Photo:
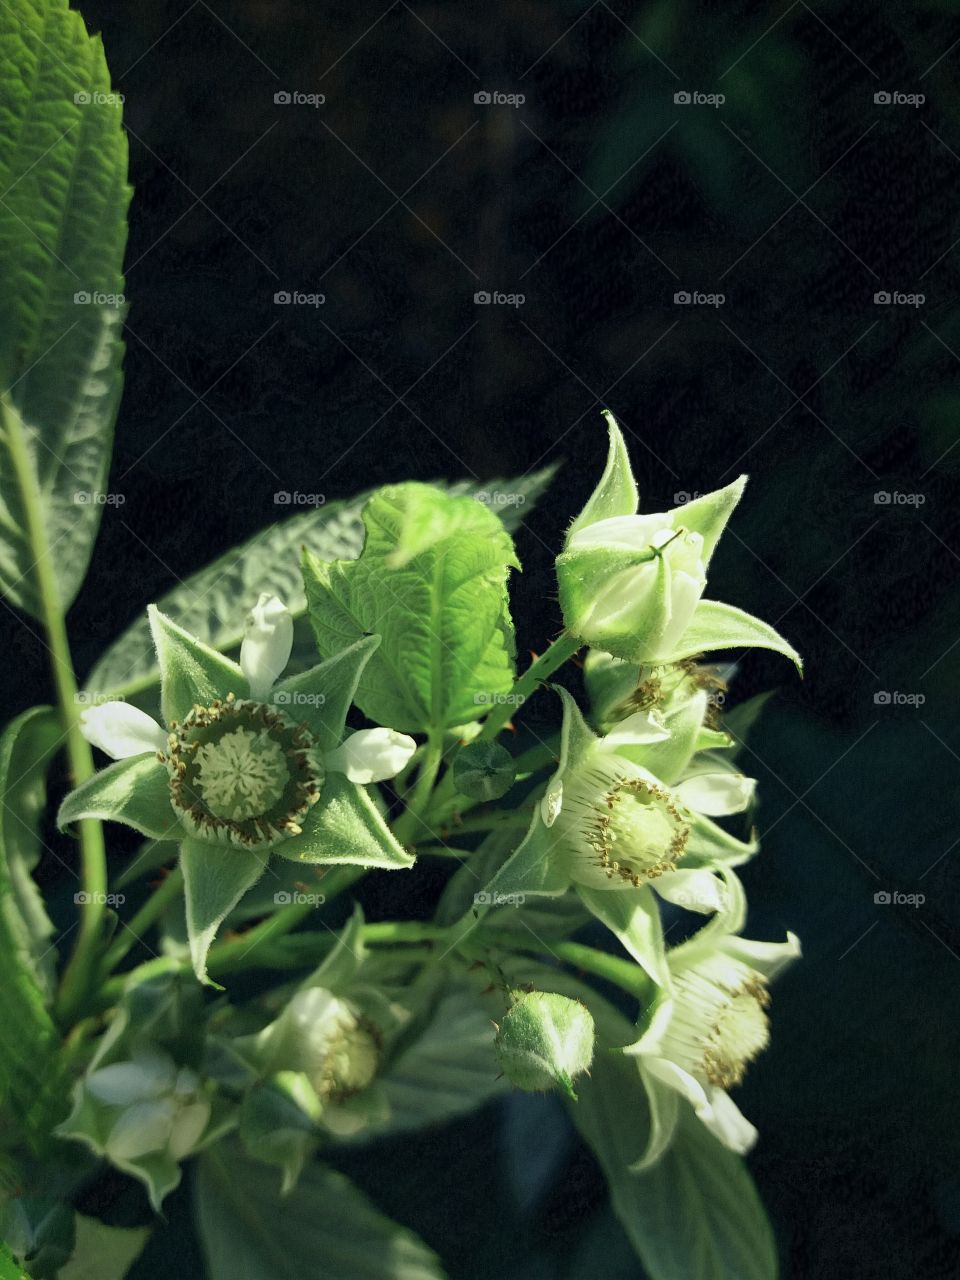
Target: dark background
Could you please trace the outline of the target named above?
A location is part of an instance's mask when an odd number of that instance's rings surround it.
[[[754,652],[744,660],[737,692],[780,688],[743,763],[761,779],[763,853],[746,871],[755,936],[799,932],[807,955],[775,991],[773,1045],[737,1097],[762,1134],[750,1163],[775,1223],[788,1276],[801,1277],[945,1277],[958,1275],[960,975],[956,692],[960,653],[960,524],[956,512],[960,411],[960,4],[724,3],[531,0],[486,5],[224,0],[145,5],[89,0],[82,12],[103,37],[131,137],[128,371],[110,487],[126,501],[106,510],[93,568],[69,620],[80,674],[148,601],[277,517],[276,490],[343,496],[386,480],[515,476],[562,457],[567,465],[518,538],[524,573],[514,589],[522,652],[558,630],[551,557],[603,464],[602,406],[610,406],[628,434],[646,511],[750,473],[751,483],[711,573],[711,593],[773,621],[807,657],[802,685],[782,660]],[[609,1214],[598,1173],[551,1104],[517,1104],[347,1164],[383,1207],[421,1231],[459,1277],[642,1275]],[[8,714],[48,696],[45,652],[4,614],[2,691]],[[196,1269],[183,1196],[136,1275]],[[323,307],[274,305],[278,290],[325,294]],[[674,304],[677,290],[725,295],[722,306]],[[473,304],[481,289],[525,296],[521,306]],[[274,103],[277,91],[326,95],[323,107]],[[479,90],[526,95],[521,106],[474,103]],[[722,106],[674,103],[678,90],[726,96]],[[920,907],[874,901],[880,891],[925,895]],[[925,296],[921,305],[874,303],[880,290]],[[923,105],[875,103],[876,92],[925,95]]]

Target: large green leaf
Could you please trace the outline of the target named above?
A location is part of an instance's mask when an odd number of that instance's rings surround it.
[[[119,102],[113,94],[100,38],[88,38],[82,18],[62,0],[11,0],[0,7],[0,278],[3,282],[0,327],[0,587],[20,608],[41,616],[41,581],[66,609],[82,583],[103,508],[115,415],[122,388],[123,256],[130,189],[127,184],[127,148]]]
[[[185,580],[157,602],[162,612],[217,651],[229,652],[241,644],[246,615],[261,591],[280,596],[297,618],[293,659],[287,672],[316,663],[316,642],[304,616],[306,601],[299,561],[302,547],[324,560],[353,558],[360,554],[364,535],[361,513],[369,493],[351,500],[331,502],[273,524]],[[86,679],[86,688],[99,695],[132,695],[157,683],[159,676],[146,615],[142,614],[104,654]],[[492,494],[508,494],[515,500],[495,505],[503,523],[511,532],[531,510],[555,473],[551,467],[518,479],[488,482],[484,489]],[[482,490],[480,485],[459,483],[446,486],[447,492],[472,494]]]
[[[76,1235],[75,1251],[69,1262],[58,1272],[58,1280],[122,1280],[145,1246],[150,1233],[150,1227],[125,1228],[109,1226],[99,1220],[77,1213],[75,1217]]]
[[[433,1252],[412,1233],[379,1213],[345,1176],[317,1164],[305,1169],[294,1191],[281,1199],[277,1170],[239,1157],[233,1149],[213,1148],[200,1161],[195,1187],[196,1218],[207,1261],[208,1280],[322,1280],[443,1280],[443,1272]]]
[[[365,543],[360,559],[326,562],[309,553],[303,561],[309,612],[322,656],[327,657],[367,634],[380,634],[381,642],[361,676],[355,700],[363,712],[378,723],[409,732],[446,729],[477,719],[512,688],[514,677],[513,631],[506,596],[506,581],[510,566],[519,567],[509,533],[485,505],[465,497],[452,497],[431,486],[413,483],[380,489],[364,507]]]
[[[19,1116],[21,1125],[28,1136],[39,1131],[51,1101],[47,1068],[59,1040],[46,1006],[37,949],[48,926],[29,879],[29,867],[36,856],[36,828],[37,770],[52,748],[46,709],[35,709],[14,720],[0,738],[0,788],[4,799],[0,826],[0,1051],[0,1108]],[[27,902],[27,915],[21,915],[19,903]],[[15,833],[8,849],[11,832]]]
[[[616,1212],[652,1280],[776,1280],[778,1269],[776,1247],[766,1214],[744,1161],[723,1147],[696,1118],[690,1105],[681,1102],[676,1133],[666,1153],[648,1173],[632,1174],[628,1166],[646,1148],[648,1121],[643,1108],[625,1104],[636,1091],[637,1063],[629,1057],[597,1053],[589,1078],[578,1088],[579,1102],[570,1113],[604,1170]]]
[[[52,989],[56,957],[51,942],[54,930],[32,875],[40,856],[41,844],[38,828],[46,803],[46,775],[50,760],[62,740],[58,719],[52,709],[40,707],[26,712],[10,725],[0,742],[0,776],[3,792],[0,826],[9,891],[0,904],[7,927],[19,950],[23,962],[46,993]]]

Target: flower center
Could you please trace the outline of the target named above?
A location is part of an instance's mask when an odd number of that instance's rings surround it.
[[[340,1019],[322,1066],[314,1074],[312,1082],[320,1099],[332,1102],[343,1102],[371,1084],[377,1073],[380,1054],[376,1035],[372,1025],[362,1017],[353,1017],[348,1013]]]
[[[601,768],[590,769],[571,789],[561,811],[576,842],[581,855],[573,872],[574,878],[593,887],[604,887],[614,880],[638,886],[674,869],[686,846],[689,828],[685,813],[668,790],[650,777],[611,775]]]
[[[169,769],[172,803],[188,829],[200,839],[248,847],[268,847],[302,831],[300,822],[319,797],[324,775],[322,756],[310,732],[276,709],[260,703],[238,700],[231,694],[207,707],[195,706],[180,723],[172,723],[168,751],[161,756]]]
[[[742,963],[725,958],[681,972],[675,979],[675,1011],[664,1047],[668,1056],[707,1083],[726,1089],[741,1083],[747,1067],[766,1047],[769,1041],[768,990],[761,976]]]

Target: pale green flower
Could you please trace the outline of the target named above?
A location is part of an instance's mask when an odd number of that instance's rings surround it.
[[[262,875],[272,854],[305,863],[344,863],[391,868],[411,866],[413,859],[397,842],[363,785],[395,776],[417,749],[414,739],[384,727],[344,736],[344,722],[361,673],[380,640],[370,635],[303,674],[278,681],[292,650],[292,619],[279,598],[262,594],[249,616],[238,665],[194,638],[154,607],[148,611],[161,672],[161,701],[165,728],[142,711],[122,702],[109,702],[83,711],[80,727],[89,741],[118,760],[66,797],[59,816],[61,825],[87,817],[120,821],[154,839],[180,841],[191,952],[197,976],[206,978],[206,954],[223,918]]]

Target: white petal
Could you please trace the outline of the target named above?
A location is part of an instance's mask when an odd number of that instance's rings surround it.
[[[374,728],[353,733],[335,750],[326,756],[327,769],[344,773],[351,782],[366,784],[380,781],[393,777],[403,769],[417,749],[417,744],[411,736],[386,728]]]
[[[134,1102],[160,1097],[170,1089],[174,1081],[174,1067],[172,1061],[164,1054],[144,1054],[132,1061],[117,1062],[93,1071],[86,1079],[86,1089],[97,1099],[109,1105],[128,1105]]]
[[[696,1113],[704,1124],[724,1146],[738,1154],[744,1155],[752,1148],[758,1137],[758,1131],[743,1115],[737,1106],[724,1090],[711,1086],[709,1090],[709,1104],[707,1108]]]
[[[703,1118],[702,1113],[711,1106],[708,1095],[703,1086],[689,1073],[667,1058],[652,1057],[645,1060],[644,1065],[645,1071],[673,1089],[686,1099],[693,1107],[698,1117]]]
[[[654,711],[639,711],[630,715],[618,723],[602,740],[602,748],[615,748],[621,745],[643,745],[663,741],[669,738],[670,734],[660,715]]]
[[[705,914],[719,911],[725,906],[726,896],[723,882],[708,869],[681,869],[664,874],[653,882],[654,889],[665,900],[688,910]]]
[[[782,969],[801,955],[801,946],[799,938],[794,933],[788,933],[786,941],[782,943],[774,943],[731,937],[724,944],[724,950],[758,970],[769,980],[775,977]]]
[[[172,1130],[174,1118],[174,1106],[170,1100],[136,1103],[120,1115],[107,1138],[105,1146],[106,1154],[115,1161],[129,1161],[166,1148]]]
[[[293,619],[285,604],[275,595],[262,593],[246,620],[245,635],[241,646],[240,666],[249,683],[251,699],[261,700],[265,698],[273,684],[287,665],[293,644]]]
[[[111,701],[84,710],[80,716],[80,729],[86,740],[116,760],[165,749],[167,745],[167,735],[164,729],[145,712],[125,702]]]
[[[207,1126],[211,1109],[208,1101],[202,1100],[180,1108],[174,1119],[168,1145],[168,1152],[173,1160],[180,1161],[192,1152]]]
[[[756,781],[741,774],[730,772],[704,772],[685,778],[672,789],[689,809],[710,816],[723,816],[741,812],[751,803],[756,787]]]
[[[676,534],[672,524],[672,513],[652,513],[654,514],[613,517],[598,521],[577,531],[570,540],[568,550],[575,550],[602,547],[633,551],[662,546]]]

